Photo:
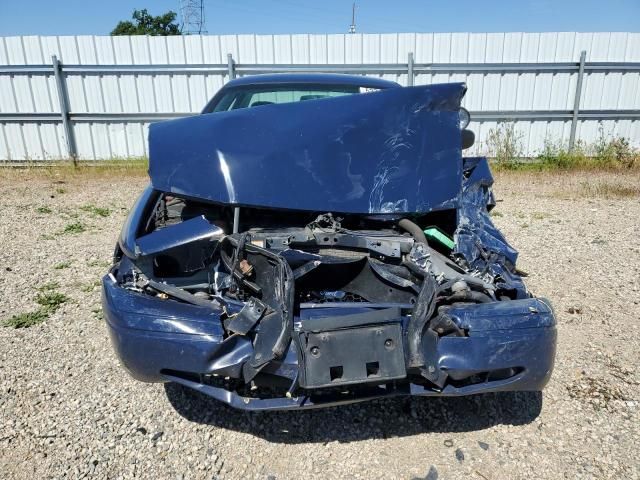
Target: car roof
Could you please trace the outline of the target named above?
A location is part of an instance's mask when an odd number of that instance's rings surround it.
[[[281,74],[270,74],[250,75],[242,77],[230,81],[222,88],[224,89],[242,86],[272,84],[304,84],[304,83],[325,85],[349,85],[381,89],[399,87],[397,83],[379,78],[356,75],[317,73],[283,73]]]

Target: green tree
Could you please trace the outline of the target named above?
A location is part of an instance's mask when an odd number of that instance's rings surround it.
[[[132,17],[134,21],[120,21],[111,34],[115,36],[120,35],[148,35],[157,36],[182,35],[179,26],[174,22],[177,16],[176,12],[170,11],[162,15],[156,16],[150,15],[146,9],[134,10]]]

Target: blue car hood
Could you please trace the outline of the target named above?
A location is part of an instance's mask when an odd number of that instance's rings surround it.
[[[461,140],[458,110],[466,89],[464,84],[435,85],[389,89],[376,92],[284,104],[277,104],[202,115],[152,124],[149,131],[150,175],[153,188],[179,195],[232,205],[365,214],[423,212],[456,207],[462,180]]]

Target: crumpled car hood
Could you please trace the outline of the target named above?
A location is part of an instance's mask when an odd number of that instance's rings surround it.
[[[150,174],[152,187],[158,190],[230,205],[367,214],[422,212],[457,207],[462,179],[462,160],[458,109],[467,87],[459,83],[390,89],[376,92],[208,114],[152,124],[149,131]]]

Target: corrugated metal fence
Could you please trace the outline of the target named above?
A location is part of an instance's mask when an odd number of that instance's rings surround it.
[[[501,121],[514,122],[526,154],[535,155],[547,140],[568,142],[574,130],[576,138],[592,143],[600,132],[628,137],[634,145],[640,146],[640,33],[429,33],[419,34],[246,35],[161,37],[55,36],[0,37],[0,159],[16,161],[68,158],[75,152],[80,159],[124,158],[146,155],[147,126],[152,121],[197,113],[230,76],[272,72],[297,71],[341,72],[374,75],[407,85],[465,81],[469,89],[463,105],[472,112],[472,126],[480,140],[474,147],[477,153],[485,153],[487,133]]]

